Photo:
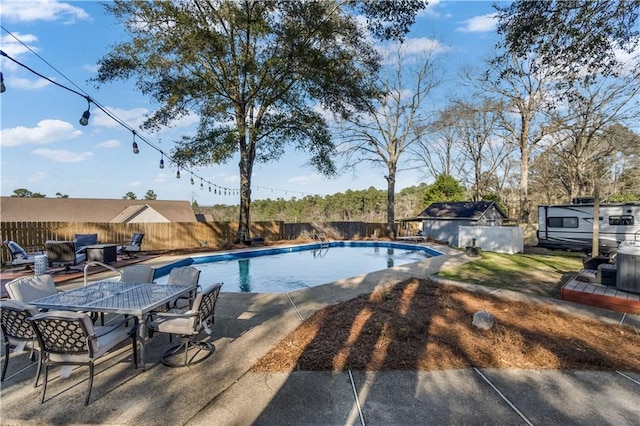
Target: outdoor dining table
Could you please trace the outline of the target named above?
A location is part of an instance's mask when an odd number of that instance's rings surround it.
[[[127,315],[137,318],[138,324],[138,334],[140,345],[140,363],[144,372],[145,366],[145,342],[148,334],[145,319],[151,311],[181,296],[185,296],[196,289],[196,285],[169,285],[149,283],[135,283],[104,281],[99,281],[91,284],[38,299],[29,303],[40,308],[47,309],[110,313]]]

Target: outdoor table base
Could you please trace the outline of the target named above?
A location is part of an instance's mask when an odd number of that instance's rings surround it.
[[[145,370],[145,345],[147,336],[146,317],[153,310],[181,296],[185,296],[196,289],[196,285],[172,285],[100,281],[95,283],[35,300],[30,303],[40,308],[49,309],[79,311],[110,313],[128,315],[136,318],[138,322],[138,334],[140,345],[139,356],[143,371]]]

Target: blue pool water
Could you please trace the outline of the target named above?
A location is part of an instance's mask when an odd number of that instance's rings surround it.
[[[435,250],[427,247],[400,243],[340,241],[330,243],[330,248],[321,248],[319,244],[260,249],[242,252],[194,256],[161,268],[156,273],[156,282],[165,283],[169,272],[173,267],[192,265],[201,270],[200,283],[205,285],[220,282],[224,283],[222,291],[233,292],[280,293],[298,290],[396,266],[411,263],[442,254]]]

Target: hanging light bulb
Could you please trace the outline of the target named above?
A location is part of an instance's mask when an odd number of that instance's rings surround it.
[[[210,184],[208,188],[209,192],[211,192],[211,188]]]
[[[163,153],[161,153],[161,159],[159,165],[159,167],[160,169],[164,169],[164,164]]]
[[[201,177],[201,182],[200,187],[201,191],[204,187],[203,184],[203,181]]]
[[[179,179],[180,179],[180,171],[179,167],[176,174],[176,178]]]
[[[191,177],[190,181],[191,185],[194,185],[194,182],[193,173],[191,173]]]
[[[6,91],[6,87],[4,83],[4,79],[3,74],[4,73],[0,72],[0,93],[4,93]]]
[[[136,140],[135,142],[136,132],[134,131],[131,133],[133,134],[133,138],[132,149],[134,154],[139,154],[139,150]]]
[[[89,121],[90,115],[90,110],[91,100],[88,96],[87,98],[88,106],[86,111],[84,111],[80,120],[79,121],[80,125],[85,126],[87,126]]]

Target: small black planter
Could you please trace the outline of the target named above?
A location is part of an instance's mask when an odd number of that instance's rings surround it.
[[[481,250],[481,248],[476,246],[466,246],[466,254],[471,257],[476,257],[480,256]]]

